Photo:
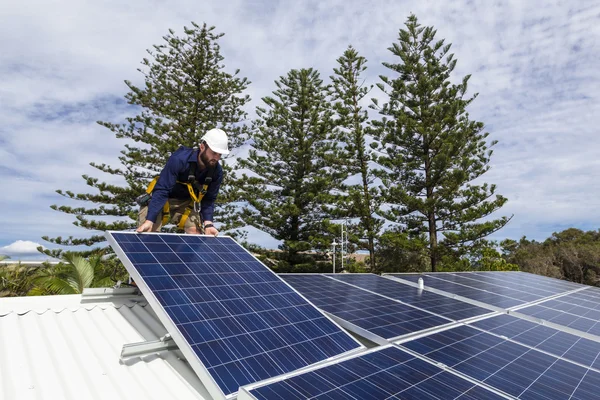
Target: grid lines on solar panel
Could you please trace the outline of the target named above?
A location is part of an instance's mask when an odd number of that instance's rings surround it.
[[[466,326],[459,327],[437,333],[402,344],[402,346],[424,355],[433,360],[444,364],[472,378],[485,383],[515,397],[525,399],[531,398],[538,399],[600,399],[600,393],[597,388],[600,383],[600,373],[536,350]]]
[[[518,271],[484,271],[480,272],[470,272],[457,275],[467,276],[474,279],[515,288],[521,291],[526,291],[544,297],[551,296],[583,288],[583,285],[567,281],[540,275]]]
[[[140,234],[111,233],[155,298],[224,394],[229,395],[237,391],[240,386],[292,371],[361,347],[358,343],[270,271],[230,238],[225,237],[217,238],[194,235]]]
[[[501,399],[502,397],[482,387],[441,369],[432,364],[417,358],[395,347],[387,347],[346,360],[277,382],[251,390],[250,392],[256,399],[263,400],[285,399],[290,400],[313,399],[317,400],[326,399],[459,399],[465,400],[484,399]]]
[[[517,312],[545,320],[560,325],[598,336],[600,336],[600,305],[594,300],[598,298],[593,292],[582,291],[545,301],[535,305],[523,308],[517,310]]]
[[[321,275],[307,274],[283,274],[279,276],[321,309],[364,329],[384,339],[390,339],[407,334],[450,323],[450,320],[383,297],[326,277]]]
[[[478,321],[470,324],[485,331],[506,337],[522,344],[542,350],[552,354],[581,364],[585,366],[600,369],[600,343],[598,342],[529,321],[521,319],[505,314],[498,316]]]
[[[518,290],[495,283],[484,282],[466,277],[470,274],[444,273],[436,274],[388,274],[391,276],[409,281],[416,282],[421,276],[424,282],[425,288],[429,287],[437,289],[453,295],[457,295],[486,304],[505,309],[528,303],[542,298],[547,296],[531,293],[524,290]]]
[[[370,274],[333,274],[328,276],[334,279],[357,286],[364,289],[401,301],[405,303],[447,318],[457,321],[490,313],[490,310],[468,303],[457,300],[431,292],[421,290],[390,279]]]

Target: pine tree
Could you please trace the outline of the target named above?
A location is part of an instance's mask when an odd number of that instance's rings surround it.
[[[249,205],[246,209],[246,219],[249,224],[284,242],[280,247],[284,254],[278,270],[298,269],[310,263],[302,252],[329,249],[330,241],[323,232],[327,213],[322,205],[331,203],[330,194],[331,180],[342,175],[333,172],[329,165],[333,150],[333,144],[330,139],[333,124],[331,107],[327,100],[327,92],[318,72],[312,69],[290,70],[286,76],[275,82],[277,87],[272,96],[263,98],[266,107],[257,107],[258,118],[253,135],[254,144],[247,160],[240,160],[241,166],[250,171],[250,177],[245,175],[245,197]]]
[[[101,182],[96,178],[84,175],[87,185],[99,192],[95,194],[75,194],[70,191],[56,190],[60,194],[70,199],[81,200],[95,205],[91,207],[50,206],[51,208],[76,216],[75,225],[87,229],[97,231],[130,229],[134,227],[138,208],[134,199],[142,193],[151,179],[159,174],[170,154],[182,145],[190,147],[196,146],[204,132],[215,127],[223,129],[229,134],[231,147],[239,146],[246,139],[247,127],[241,123],[248,116],[242,107],[251,99],[242,93],[250,83],[247,79],[238,77],[239,69],[232,74],[224,71],[223,59],[218,42],[223,35],[214,32],[215,28],[193,23],[191,28],[184,27],[184,37],[178,37],[172,29],[163,39],[165,43],[153,46],[153,50],[148,50],[150,58],[143,58],[142,67],[137,70],[145,76],[145,85],[140,88],[128,81],[124,81],[131,91],[124,97],[140,112],[121,124],[98,121],[119,138],[129,139],[119,158],[122,167],[114,168],[104,164],[90,163],[93,167],[107,174],[122,176],[127,186],[118,186]],[[84,245],[91,246],[105,240],[103,235],[94,235],[88,238],[43,238],[51,242],[62,245]],[[225,165],[225,175],[216,207],[229,201],[228,196],[229,182]],[[112,222],[107,222],[96,218],[106,216],[121,217]],[[220,210],[216,210],[220,222],[225,222]]]
[[[389,49],[398,59],[398,63],[383,63],[387,68],[395,73],[395,78],[382,76],[378,86],[390,99],[380,107],[375,99],[372,106],[380,112],[382,120],[373,122],[374,131],[381,143],[379,150],[386,155],[378,160],[387,169],[381,175],[385,192],[385,200],[391,206],[383,215],[394,222],[403,224],[409,233],[418,236],[422,233],[428,234],[428,248],[432,271],[444,257],[456,257],[466,253],[483,238],[502,228],[509,221],[507,217],[483,220],[506,203],[507,199],[500,195],[495,195],[495,185],[473,183],[489,169],[489,163],[495,141],[486,144],[487,133],[483,131],[484,123],[470,120],[466,107],[478,96],[466,97],[467,85],[470,75],[465,76],[460,83],[454,84],[449,80],[456,63],[453,54],[449,54],[451,45],[435,39],[436,31],[431,27],[422,27],[413,14],[406,22],[406,29],[399,30],[399,40]]]
[[[337,140],[338,144],[337,157],[339,167],[352,183],[347,182],[342,188],[345,195],[340,198],[338,204],[338,215],[343,218],[358,218],[360,223],[351,225],[348,230],[353,233],[354,241],[360,248],[369,250],[370,268],[375,271],[375,254],[374,247],[375,239],[383,221],[374,215],[378,207],[378,198],[376,188],[372,187],[374,176],[369,164],[372,160],[370,149],[366,146],[364,125],[368,120],[368,112],[361,106],[361,101],[371,89],[365,85],[362,75],[366,70],[366,59],[358,54],[354,47],[350,46],[337,61],[338,65],[332,77],[331,96],[337,116]]]

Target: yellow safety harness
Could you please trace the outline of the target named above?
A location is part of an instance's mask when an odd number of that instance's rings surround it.
[[[193,210],[198,211],[202,200],[207,191],[209,185],[212,180],[212,176],[214,172],[214,168],[210,168],[206,175],[204,183],[202,187],[199,187],[195,177],[196,163],[192,161],[187,182],[176,181],[176,183],[186,185],[193,203]],[[164,205],[163,209],[162,226],[166,225],[170,219],[170,211],[169,200]],[[178,224],[178,228],[183,230],[186,222],[192,210],[192,207],[187,207]],[[151,181],[146,190],[147,195],[151,195],[159,177],[157,176]]]

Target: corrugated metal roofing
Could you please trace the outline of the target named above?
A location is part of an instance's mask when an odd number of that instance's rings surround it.
[[[135,303],[130,299],[100,299],[89,302],[80,295],[67,296],[49,296],[0,299],[0,400],[32,399],[203,399],[211,398],[193,371],[176,350],[135,358],[125,363],[120,363],[120,353],[124,344],[158,339],[167,332],[151,309],[143,303]]]

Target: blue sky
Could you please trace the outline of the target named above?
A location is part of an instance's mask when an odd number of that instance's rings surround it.
[[[89,174],[111,183],[119,183],[118,179],[101,174],[87,164],[91,161],[119,166],[117,157],[124,143],[94,121],[100,120],[118,122],[133,113],[122,99],[126,92],[125,79],[141,85],[143,78],[137,70],[147,50],[171,28],[178,33],[192,21],[213,25],[226,34],[220,42],[228,71],[238,68],[253,82],[248,91],[253,100],[248,109],[252,117],[261,97],[274,90],[274,81],[293,68],[315,67],[327,78],[347,45],[352,44],[368,61],[367,84],[378,83],[378,75],[386,72],[380,63],[394,60],[388,50],[410,13],[415,13],[423,25],[434,25],[438,36],[453,44],[452,51],[458,60],[453,80],[471,74],[470,93],[480,93],[469,109],[471,118],[484,122],[492,140],[498,140],[492,159],[492,168],[483,178],[510,200],[498,215],[515,215],[512,221],[492,238],[528,238],[540,240],[569,226],[587,230],[600,228],[600,158],[598,154],[600,147],[600,4],[596,1],[415,1],[227,1],[123,1],[84,2],[73,0],[32,0],[24,2],[3,2],[0,11],[0,252],[16,259],[34,259],[36,244],[50,246],[40,236],[85,236],[91,234],[72,225],[73,217],[49,209],[50,204],[72,204],[54,193],[57,188],[83,194],[89,192],[80,175]],[[253,235],[259,244],[270,246],[274,242],[261,235]],[[382,96],[375,88],[370,97]]]

